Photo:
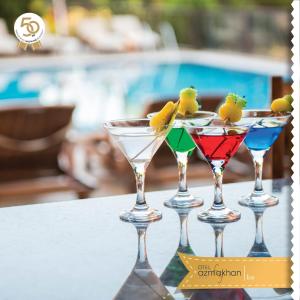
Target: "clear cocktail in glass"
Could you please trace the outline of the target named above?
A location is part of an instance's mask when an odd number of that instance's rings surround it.
[[[136,178],[137,193],[136,204],[130,211],[125,211],[120,214],[120,218],[125,221],[132,222],[149,222],[157,220],[161,218],[161,212],[155,209],[149,208],[146,202],[144,191],[144,185],[146,169],[150,163],[152,158],[160,146],[163,142],[168,131],[168,124],[158,132],[149,125],[149,119],[130,119],[128,120],[118,120],[107,122],[104,126],[108,131],[132,167]]]

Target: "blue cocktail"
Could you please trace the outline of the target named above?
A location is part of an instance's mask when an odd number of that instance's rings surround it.
[[[281,132],[283,128],[283,127],[269,127],[262,128],[254,127],[250,129],[248,136],[247,135],[244,142],[249,150],[258,151],[269,149],[277,139]]]
[[[273,111],[265,110],[245,110],[243,113],[243,118],[247,119],[255,124],[250,130],[244,141],[252,156],[255,169],[255,184],[254,191],[249,195],[243,198],[238,202],[242,205],[256,207],[264,207],[276,205],[278,202],[278,198],[267,194],[264,192],[262,184],[263,160],[266,153],[277,139],[282,131],[284,126],[287,124],[290,118],[290,113],[286,113],[279,115],[274,115]]]

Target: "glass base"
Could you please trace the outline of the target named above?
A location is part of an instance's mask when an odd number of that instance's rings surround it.
[[[264,193],[254,193],[253,191],[253,193],[247,196],[241,198],[239,202],[240,205],[250,207],[267,207],[274,206],[278,204],[279,200],[277,197],[269,195],[263,192]]]
[[[198,215],[198,219],[204,222],[211,223],[228,223],[237,221],[240,219],[241,215],[238,211],[232,210],[228,208],[221,209],[217,210],[217,209],[210,208],[209,210],[201,212]]]
[[[133,209],[129,211],[124,211],[120,213],[120,219],[123,221],[133,223],[147,223],[156,221],[161,219],[162,218],[162,214],[159,210],[148,208],[150,209],[141,210]]]
[[[187,192],[177,192],[177,194],[173,197],[170,199],[165,201],[164,204],[166,207],[173,208],[187,208],[198,207],[203,205],[203,200],[199,198],[197,198],[192,195],[191,195],[189,191],[185,191]]]

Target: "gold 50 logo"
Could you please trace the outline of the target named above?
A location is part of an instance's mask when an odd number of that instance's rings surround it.
[[[33,13],[25,13],[20,15],[15,22],[14,27],[15,34],[19,42],[18,46],[24,50],[27,50],[28,45],[34,50],[41,46],[41,40],[44,34],[45,30],[45,26],[44,22],[41,17]]]

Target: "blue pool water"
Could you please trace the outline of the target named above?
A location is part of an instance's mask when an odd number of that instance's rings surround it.
[[[105,120],[112,119],[141,116],[144,111],[146,103],[167,98],[176,98],[181,89],[191,85],[197,88],[201,100],[201,95],[225,96],[229,91],[245,96],[248,101],[247,108],[265,108],[269,106],[270,92],[270,76],[264,75],[188,63],[177,64],[173,63],[163,64],[159,63],[119,61],[114,63],[89,64],[82,66],[68,66],[40,68],[35,67],[31,69],[7,72],[0,70],[0,105],[19,103],[30,104],[34,102],[45,104],[75,104],[76,108],[73,118],[74,126],[82,130],[93,130],[100,127]]]
[[[156,99],[162,96],[167,97],[171,97],[178,94],[179,90],[188,86],[194,86],[198,91],[200,95],[225,95],[229,92],[233,92],[245,96],[248,101],[248,108],[263,108],[268,107],[270,91],[270,82],[268,76],[250,73],[234,71],[230,70],[193,64],[169,65],[165,64],[146,72],[131,85],[128,93],[128,97],[131,102],[137,99],[143,98],[145,93]]]
[[[268,150],[277,139],[283,128],[284,127],[272,127],[256,128],[252,127],[249,132],[244,141],[249,150]]]
[[[64,80],[72,80],[72,76],[76,76],[76,72],[82,76],[81,83],[89,88],[106,83],[106,88],[117,83],[121,84],[127,106],[143,103],[155,99],[177,96],[180,89],[192,85],[198,89],[200,95],[224,95],[230,92],[234,92],[246,97],[249,101],[248,108],[265,108],[268,104],[270,92],[270,82],[268,76],[257,74],[230,70],[193,64],[139,64],[135,63],[118,66],[105,65],[89,66],[80,69],[66,68],[57,69],[53,68],[28,70],[8,73],[0,72],[0,100],[9,99],[21,99],[26,100],[34,98],[39,98],[42,90],[50,87],[60,89],[64,87],[61,81],[62,73],[64,76]],[[41,83],[35,85],[40,79]],[[33,76],[33,80],[27,79]],[[29,82],[28,87],[24,83]]]

